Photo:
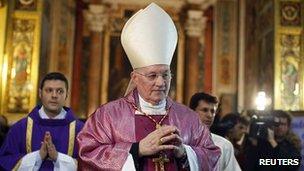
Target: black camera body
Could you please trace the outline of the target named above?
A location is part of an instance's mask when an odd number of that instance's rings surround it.
[[[251,115],[249,135],[249,137],[265,139],[269,138],[268,137],[268,128],[271,129],[273,129],[273,127],[278,125],[279,123],[278,118],[274,117],[272,114],[272,112],[261,111],[257,111]]]

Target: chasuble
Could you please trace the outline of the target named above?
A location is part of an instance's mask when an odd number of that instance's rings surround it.
[[[138,142],[148,134],[155,130],[155,123],[143,115],[135,115],[136,112],[133,106],[138,104],[138,91],[135,89],[126,96],[115,101],[110,102],[98,108],[88,119],[82,131],[78,134],[77,139],[79,146],[79,170],[120,170],[124,169],[126,165],[131,166],[125,162],[130,159],[130,149],[133,143]],[[180,131],[180,135],[184,145],[190,146],[197,156],[197,163],[200,170],[209,171],[218,170],[218,164],[217,164],[220,154],[220,149],[212,142],[210,133],[208,127],[202,124],[197,113],[196,113],[184,105],[174,102],[170,98],[166,98],[168,115],[164,120],[164,124],[176,126]],[[148,156],[138,160],[144,160],[143,170],[155,170],[155,165],[153,162],[154,156]],[[165,152],[170,161],[165,163],[165,170],[176,170],[176,162],[172,156],[172,152],[168,151]],[[155,116],[155,120],[158,120],[162,118],[161,116]],[[134,160],[131,156],[133,162],[134,164]]]
[[[39,115],[39,110],[42,106],[36,106],[27,117],[22,119],[15,124],[11,127],[8,133],[5,141],[0,150],[0,170],[32,170],[38,164],[31,161],[23,161],[24,157],[34,155],[39,156],[39,151],[46,131],[49,131],[52,137],[52,140],[58,152],[57,162],[46,159],[40,163],[38,165],[39,170],[54,170],[55,167],[60,170],[67,167],[63,166],[67,164],[71,160],[75,162],[78,156],[78,150],[75,139],[77,134],[83,127],[83,123],[75,118],[73,113],[70,108],[64,107],[66,114],[64,119],[42,119]],[[21,164],[25,168],[19,168]],[[77,166],[77,161],[74,165]],[[54,166],[56,163],[58,166]]]

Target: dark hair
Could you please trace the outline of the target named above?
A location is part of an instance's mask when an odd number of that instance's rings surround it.
[[[240,115],[240,113],[228,113],[222,118],[217,126],[217,131],[216,133],[222,136],[225,136],[229,130],[231,130],[236,124],[240,123],[245,125],[249,125],[249,120],[244,116]]]
[[[190,104],[191,105],[189,105],[191,109],[195,110],[195,109],[198,105],[199,101],[202,100],[208,103],[217,104],[218,102],[218,101],[217,97],[211,95],[203,92],[200,92],[195,94],[191,97]]]
[[[221,119],[220,124],[221,126],[225,127],[225,130],[229,130],[233,128],[236,124],[240,122],[241,118],[239,113],[229,113],[227,114]]]
[[[273,116],[281,118],[286,118],[289,126],[290,126],[292,119],[291,113],[290,115],[289,113],[282,110],[273,110],[272,112]]]
[[[65,82],[66,89],[68,90],[68,81],[66,77],[61,73],[57,72],[50,72],[52,73],[47,73],[49,74],[45,75],[40,84],[40,89],[42,89],[44,85],[45,81],[50,80],[60,80],[64,82]]]

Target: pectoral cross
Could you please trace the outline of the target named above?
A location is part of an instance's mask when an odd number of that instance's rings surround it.
[[[153,158],[152,160],[155,164],[155,171],[165,171],[165,163],[168,163],[170,161],[165,154],[159,154],[161,155],[157,158]]]
[[[156,123],[156,129],[158,129],[162,127],[160,124]]]

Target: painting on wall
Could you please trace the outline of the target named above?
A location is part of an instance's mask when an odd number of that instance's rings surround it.
[[[2,70],[2,85],[1,89],[3,92],[1,98],[1,104],[0,109],[1,113],[7,117],[10,123],[17,121],[25,115],[29,113],[32,108],[36,105],[37,95],[38,75],[41,34],[41,28],[42,2],[37,0],[37,11],[17,11],[16,9],[12,9],[10,17],[7,21],[7,30],[5,46],[6,50],[5,59],[0,63],[4,66]],[[9,6],[13,4],[13,1],[10,1]]]
[[[281,92],[282,108],[286,109],[287,110],[299,110],[301,105],[300,102],[300,68],[301,64],[300,55],[300,36],[283,34],[281,37],[281,44],[282,48],[281,55],[282,56],[281,61],[280,70],[281,68],[281,83],[282,87]]]
[[[33,51],[34,39],[35,20],[28,20],[16,19],[12,21],[14,30],[12,36],[12,51],[11,53],[13,58],[10,62],[8,81],[7,90],[7,104],[6,108],[8,113],[25,113],[29,112],[30,95],[33,88],[31,82],[31,78],[30,76]]]
[[[275,80],[275,108],[280,109],[294,111],[304,110],[303,86],[304,88],[303,76],[304,72],[303,67],[303,61],[302,57],[304,53],[303,48],[304,50],[303,38],[304,18],[302,9],[303,5],[302,1],[275,1],[275,5],[277,6],[275,14],[276,23],[275,28],[276,29],[275,36]]]

